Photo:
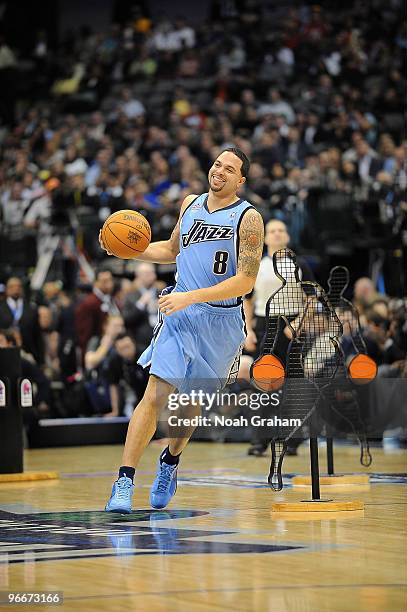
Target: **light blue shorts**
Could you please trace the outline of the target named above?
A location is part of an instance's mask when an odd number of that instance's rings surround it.
[[[236,378],[241,353],[246,335],[242,311],[242,306],[220,307],[203,303],[193,305],[168,316],[161,316],[154,330],[152,342],[139,358],[138,363],[145,368],[150,367],[150,372],[177,388],[180,393],[188,393],[193,390],[215,391],[224,387]]]

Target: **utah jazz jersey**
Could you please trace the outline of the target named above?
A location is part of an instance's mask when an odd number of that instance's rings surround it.
[[[237,270],[237,263],[239,247],[239,229],[241,220],[246,210],[254,206],[242,199],[224,208],[209,213],[207,205],[208,194],[206,193],[197,197],[184,211],[180,224],[180,251],[176,260],[177,270],[175,291],[188,291],[213,286],[235,275]],[[218,306],[235,306],[242,301],[238,298],[209,303]]]

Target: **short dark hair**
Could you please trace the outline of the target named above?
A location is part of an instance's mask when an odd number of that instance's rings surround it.
[[[368,322],[369,323],[373,323],[375,326],[380,327],[387,330],[389,326],[389,322],[387,318],[385,318],[378,313],[371,309],[366,312],[366,318]]]
[[[125,331],[120,332],[117,336],[114,341],[115,343],[126,338],[130,338],[131,341],[135,344],[136,344],[136,341],[132,334],[125,330]]]
[[[223,150],[222,153],[225,152],[230,152],[234,154],[236,156],[242,161],[241,172],[242,176],[246,178],[247,178],[250,168],[250,161],[246,154],[240,149],[236,147],[228,147]]]
[[[13,346],[17,346],[16,338],[12,329],[0,329],[0,335],[5,337],[7,342]]]
[[[100,274],[105,273],[109,273],[113,276],[112,270],[107,266],[103,265],[96,269],[95,276],[95,280],[97,280]]]

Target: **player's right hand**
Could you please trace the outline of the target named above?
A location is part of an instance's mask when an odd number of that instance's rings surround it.
[[[114,255],[110,252],[109,252],[103,241],[102,234],[102,230],[100,230],[99,233],[99,243],[102,249],[105,250],[108,255]]]

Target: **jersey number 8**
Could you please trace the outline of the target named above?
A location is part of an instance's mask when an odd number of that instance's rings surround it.
[[[213,273],[217,275],[222,275],[226,273],[228,264],[229,252],[227,251],[216,251],[214,258]]]

